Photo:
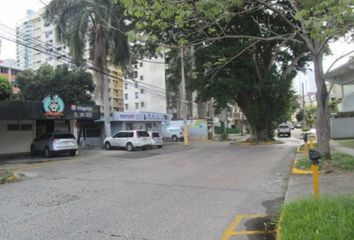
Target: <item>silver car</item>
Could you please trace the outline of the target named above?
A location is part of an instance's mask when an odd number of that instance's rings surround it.
[[[51,157],[56,153],[68,153],[72,156],[75,156],[77,151],[78,147],[76,140],[73,134],[69,133],[46,133],[41,136],[37,138],[35,138],[31,144],[31,154],[34,155],[40,152],[45,154],[46,157]]]
[[[158,148],[162,148],[162,147],[164,143],[162,137],[159,132],[157,132],[149,131],[150,138],[152,142],[152,146],[156,146]]]

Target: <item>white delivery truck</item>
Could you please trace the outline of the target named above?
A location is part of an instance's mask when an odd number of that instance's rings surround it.
[[[164,140],[165,139],[170,139],[174,141],[183,141],[184,137],[183,136],[183,127],[175,126],[166,126],[162,128],[162,132],[161,134]]]

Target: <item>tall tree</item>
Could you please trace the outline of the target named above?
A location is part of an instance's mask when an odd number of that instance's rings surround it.
[[[213,98],[221,110],[230,102],[236,102],[243,111],[249,122],[256,140],[265,141],[273,139],[275,126],[280,123],[289,120],[289,112],[292,107],[294,96],[291,86],[297,70],[303,70],[306,63],[309,59],[306,50],[296,43],[290,44],[284,49],[284,40],[268,41],[233,39],[228,38],[219,40],[212,44],[204,46],[196,53],[198,77],[193,84],[198,91],[200,100]],[[239,14],[228,21],[229,26],[222,30],[227,34],[239,34],[250,35],[265,39],[273,32],[285,32],[287,27],[280,18],[260,9],[248,14]]]
[[[133,26],[133,22],[124,16],[125,9],[119,1],[105,0],[54,0],[50,2],[45,14],[48,21],[53,22],[56,26],[56,33],[59,40],[69,46],[71,55],[78,61],[82,61],[85,57],[85,50],[90,49],[90,57],[97,69],[95,73],[97,80],[96,93],[95,95],[96,101],[103,102],[104,112],[105,136],[111,136],[110,117],[109,84],[109,80],[107,76],[109,60],[113,65],[125,66],[129,60],[129,47],[127,37],[125,33]]]
[[[49,95],[60,95],[67,103],[86,104],[92,103],[92,94],[94,90],[94,86],[91,74],[80,68],[69,71],[66,65],[57,66],[55,69],[49,65],[42,65],[37,71],[29,70],[25,70],[17,75],[17,83],[20,90],[20,97],[26,101],[30,101],[43,100],[43,98]]]
[[[329,96],[325,81],[323,66],[323,58],[329,43],[329,42],[347,34],[354,26],[354,4],[353,0],[287,0],[277,1],[251,0],[264,6],[276,15],[280,16],[287,25],[291,28],[291,32],[294,33],[311,54],[314,69],[317,92],[316,96],[317,102],[316,130],[318,143],[318,147],[320,154],[329,160],[331,156],[329,142],[330,137],[329,124]]]
[[[0,100],[5,100],[10,98],[12,92],[12,88],[11,85],[6,77],[2,76],[0,76]]]

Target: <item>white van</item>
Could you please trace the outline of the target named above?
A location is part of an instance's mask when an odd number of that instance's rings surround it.
[[[183,133],[183,129],[182,127],[174,126],[170,126],[162,129],[162,133],[161,134],[164,140],[165,139],[171,139],[176,142],[177,141],[182,141],[184,140]]]

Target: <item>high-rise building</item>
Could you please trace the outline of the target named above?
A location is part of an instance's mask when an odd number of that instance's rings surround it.
[[[45,10],[44,8],[36,12],[29,10],[27,12],[27,16],[18,23],[16,29],[17,41],[25,44],[21,44],[17,43],[17,66],[24,69],[29,68],[36,70],[43,64],[48,64],[54,67],[58,65],[66,64],[71,65],[69,50],[69,48],[56,40],[55,33],[55,26],[45,21],[43,15]],[[111,100],[110,108],[111,112],[118,111],[123,111],[123,80],[121,68],[110,65],[108,71],[110,82],[110,102]],[[97,105],[101,105],[101,111],[103,114],[103,107],[101,101],[96,101]],[[97,79],[93,71],[89,70],[93,75],[93,79],[97,84]],[[84,57],[87,59],[89,58],[89,51],[87,50]]]
[[[165,70],[165,66],[164,57],[159,57],[157,58],[138,60],[132,67],[132,71],[131,75],[125,79],[124,86],[124,112],[145,112],[166,113],[166,99]]]

